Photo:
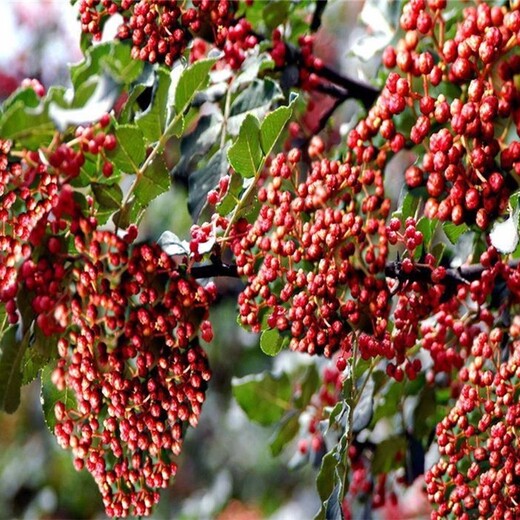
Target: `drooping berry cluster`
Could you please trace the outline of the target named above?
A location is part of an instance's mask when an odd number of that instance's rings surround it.
[[[250,43],[243,31],[243,25],[238,24],[237,28],[231,27],[234,18],[235,4],[232,0],[193,0],[192,6],[186,7],[184,3],[173,0],[124,0],[117,2],[110,0],[82,0],[80,7],[80,15],[83,32],[89,33],[100,39],[103,26],[108,18],[117,13],[122,14],[123,22],[117,34],[122,39],[132,39],[132,57],[153,63],[158,62],[171,66],[182,53],[192,38],[192,33],[208,33],[208,37],[219,47],[226,49],[228,39],[232,48],[238,40]],[[239,66],[241,62],[238,60],[235,65]],[[226,52],[231,52],[229,46]]]
[[[427,491],[430,499],[437,509],[431,518],[439,518],[453,515],[459,518],[485,517],[516,519],[520,513],[520,481],[519,472],[520,464],[518,439],[520,423],[520,408],[518,404],[518,393],[520,389],[520,352],[518,340],[506,352],[510,359],[501,363],[503,335],[501,329],[493,329],[489,334],[484,332],[475,338],[471,350],[474,360],[460,371],[460,377],[464,385],[455,406],[437,426],[437,438],[441,459],[426,474]]]
[[[109,516],[148,515],[159,498],[158,490],[166,486],[175,474],[174,456],[180,452],[185,428],[197,424],[210,374],[205,353],[199,344],[198,335],[209,342],[213,335],[207,309],[217,294],[214,285],[201,286],[186,273],[187,266],[180,267],[156,245],[132,245],[137,236],[137,227],[130,226],[124,239],[113,232],[100,230],[98,226],[98,204],[85,187],[78,191],[74,185],[84,186],[81,177],[85,162],[100,165],[99,179],[113,175],[113,167],[105,153],[116,146],[115,136],[105,131],[111,120],[105,115],[98,124],[78,128],[72,141],[58,133],[48,149],[20,153],[22,160],[13,159],[8,140],[0,143],[0,218],[2,225],[0,240],[0,303],[5,307],[10,324],[23,319],[24,330],[35,328],[58,342],[58,359],[51,381],[69,397],[55,405],[56,435],[61,446],[73,450],[76,469],[86,468],[96,479]]]
[[[384,280],[377,275],[383,271],[387,256],[387,243],[384,224],[389,208],[389,201],[383,198],[381,171],[324,159],[314,162],[306,180],[299,182],[300,171],[297,164],[301,153],[294,149],[287,154],[279,154],[271,164],[268,177],[258,193],[262,208],[254,224],[250,225],[243,221],[235,226],[232,247],[240,275],[247,277],[248,285],[239,297],[240,315],[243,324],[259,331],[263,322],[290,338],[290,348],[301,352],[322,353],[329,357],[338,349],[350,350],[355,330],[365,327],[377,337],[385,336],[388,307],[388,294]]]
[[[518,160],[517,145],[507,141],[505,129],[511,116],[517,112],[519,93],[513,80],[520,62],[511,52],[517,44],[518,12],[483,3],[463,10],[463,16],[452,39],[446,38],[448,26],[443,14],[446,1],[413,0],[405,6],[401,19],[401,27],[407,32],[396,47],[387,48],[382,59],[386,67],[397,69],[389,75],[382,93],[367,119],[362,121],[350,135],[349,144],[353,147],[361,146],[378,135],[387,142],[382,146],[395,152],[403,148],[407,142],[412,145],[421,145],[426,151],[418,162],[406,170],[405,179],[410,188],[426,187],[429,197],[425,212],[428,217],[451,221],[456,224],[467,223],[486,229],[491,221],[506,208],[510,189],[510,172]],[[402,114],[411,114],[414,125],[396,125],[396,118]]]
[[[86,128],[78,129],[76,141],[68,143],[56,140],[49,149],[38,152],[25,152],[22,162],[13,162],[8,156],[11,144],[7,141],[2,141],[0,163],[0,219],[3,227],[0,239],[0,302],[5,304],[10,323],[16,323],[20,316],[17,300],[18,291],[25,292],[31,296],[32,315],[44,334],[51,335],[62,330],[50,311],[59,299],[66,286],[66,275],[65,254],[59,255],[64,251],[68,233],[74,233],[80,224],[77,217],[81,212],[79,200],[70,183],[79,176],[87,156],[105,156],[105,150],[112,150],[116,144],[114,136],[102,130],[110,123],[107,115],[100,122]],[[103,169],[106,176],[112,174],[112,164],[106,158]]]
[[[144,244],[131,247],[132,233],[126,241],[111,232],[91,230],[76,235],[75,244],[79,255],[74,264],[68,302],[55,310],[65,331],[58,342],[59,360],[51,378],[58,389],[73,391],[75,404],[59,401],[55,408],[57,421],[55,432],[60,446],[73,450],[76,469],[86,468],[94,477],[102,495],[107,515],[120,517],[148,515],[159,499],[158,490],[167,486],[177,470],[172,457],[180,453],[186,425],[196,426],[210,375],[206,356],[198,341],[199,326],[205,336],[211,335],[211,325],[206,321],[208,307],[215,296],[214,286],[202,287],[192,279],[181,274],[173,260],[157,246]]]

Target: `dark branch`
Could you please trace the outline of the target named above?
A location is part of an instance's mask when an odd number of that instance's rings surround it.
[[[385,270],[385,275],[390,278],[396,279],[400,281],[421,281],[427,283],[433,283],[431,277],[433,269],[428,264],[415,263],[412,272],[406,273],[402,270],[402,261],[394,261],[387,264]],[[446,268],[446,274],[441,283],[445,285],[467,283],[479,279],[487,268],[480,264],[467,265],[456,268]],[[195,279],[215,277],[228,277],[239,278],[236,264],[226,264],[216,260],[212,263],[192,267],[190,273]],[[520,259],[516,259],[508,263],[509,267],[515,269],[520,265]]]
[[[322,17],[324,11],[326,7],[328,0],[316,0],[316,5],[312,20],[310,26],[310,30],[314,32],[318,30],[321,25]]]
[[[195,279],[215,277],[231,277],[235,278],[239,277],[237,270],[237,266],[233,264],[227,264],[216,262],[211,264],[196,266],[191,268],[191,274]]]
[[[334,97],[340,97],[344,100],[348,98],[359,99],[367,109],[371,107],[380,94],[379,89],[368,84],[344,76],[324,64],[320,68],[313,67],[309,69],[313,73],[332,84],[342,88],[345,92],[340,94],[340,90],[335,90]],[[295,65],[302,65],[303,59],[300,49],[286,41],[285,45],[287,50],[288,62],[286,66]],[[266,37],[260,33],[254,32],[253,33],[259,41],[265,41]]]
[[[349,95],[348,91],[347,91],[342,88],[336,86],[336,85],[328,83],[319,83],[316,88],[317,91],[323,93],[341,100],[345,100],[348,99]]]
[[[400,281],[422,281],[428,283],[433,283],[431,277],[433,269],[430,265],[415,263],[412,272],[406,273],[402,270],[402,261],[395,261],[388,264],[385,269],[385,275],[390,278],[396,279]],[[446,268],[446,275],[441,282],[444,285],[465,283],[469,283],[480,278],[482,274],[487,268],[480,264],[474,264],[467,266],[463,266],[456,268]],[[516,268],[520,265],[520,260],[516,259],[509,262],[509,267]]]
[[[368,84],[343,76],[326,65],[319,68],[313,68],[312,71],[318,76],[329,81],[334,84],[340,86],[347,91],[348,97],[360,100],[366,108],[370,108],[378,97],[380,93],[378,89]]]

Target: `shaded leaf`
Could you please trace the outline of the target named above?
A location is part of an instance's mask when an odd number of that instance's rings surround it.
[[[55,125],[58,130],[62,131],[66,130],[68,126],[76,126],[81,124],[90,123],[99,120],[103,115],[111,110],[120,92],[120,86],[107,74],[103,74],[99,78],[95,89],[84,106],[77,108],[66,108],[54,102],[50,102],[48,112]]]
[[[29,346],[26,350],[22,362],[22,384],[27,384],[36,379],[41,369],[45,367],[56,354],[56,346],[57,338],[53,336],[45,336],[37,326],[34,331],[34,334]]]
[[[287,18],[289,11],[290,3],[284,0],[272,0],[266,3],[263,9],[262,13],[265,24],[267,28],[271,31],[284,22]]]
[[[227,156],[229,148],[229,142],[224,148],[217,151],[210,159],[204,167],[190,174],[188,181],[189,192],[188,199],[188,209],[193,219],[197,220],[203,207],[206,202],[208,192],[212,189],[216,187],[221,177],[228,173],[229,166]]]
[[[123,196],[122,190],[118,184],[113,184],[95,183],[94,181],[91,185],[94,197],[97,202],[102,209],[115,210],[121,207]]]
[[[320,497],[324,502],[331,494],[334,487],[334,475],[337,464],[337,460],[334,452],[328,452],[323,458],[320,470],[318,474],[316,482],[318,491]]]
[[[299,431],[299,415],[295,410],[287,414],[280,423],[279,423],[270,443],[270,447],[272,455],[275,456],[279,455],[286,445],[291,441],[292,441]]]
[[[76,406],[76,401],[73,390],[66,388],[61,391],[57,389],[51,380],[52,373],[54,369],[54,364],[49,364],[42,370],[41,383],[41,402],[45,421],[51,433],[54,433],[54,429],[56,424],[56,419],[54,409],[57,402],[61,402],[64,403],[67,409],[74,409]]]
[[[240,379],[234,378],[232,382],[233,394],[237,402],[251,420],[255,421],[263,425],[268,425],[273,424],[280,420],[289,408],[289,404],[292,392],[291,383],[286,373],[276,376],[267,372],[263,373],[244,377]]]
[[[237,173],[247,178],[255,176],[262,162],[263,156],[261,147],[259,134],[260,128],[257,118],[249,113],[244,120],[240,128],[239,136],[228,152],[228,158],[230,163]]]
[[[375,384],[371,377],[367,382],[363,390],[363,392],[353,411],[353,415],[352,430],[354,433],[358,433],[369,425],[373,415],[373,409],[374,401],[373,397]]]
[[[220,136],[222,128],[223,117],[221,113],[217,112],[208,115],[204,115],[200,117],[194,130],[182,138],[180,146],[181,152],[179,160],[173,171],[174,175],[184,177],[190,169],[191,165],[198,158],[206,154],[216,142]]]
[[[241,68],[242,72],[236,77],[232,85],[234,89],[240,86],[251,82],[255,80],[260,72],[266,70],[273,69],[275,64],[269,53],[265,52],[258,55],[249,56],[243,63]]]
[[[102,55],[100,60],[103,65],[115,80],[122,84],[129,84],[137,80],[143,71],[144,63],[142,60],[136,60],[131,57],[131,46],[129,42],[116,42],[115,45],[112,45],[109,53]]]
[[[300,395],[295,400],[295,404],[298,408],[303,409],[307,406],[313,396],[321,386],[321,380],[317,369],[315,365],[311,363],[306,369],[302,379],[299,384],[300,388]]]
[[[28,342],[27,340],[29,332],[27,332],[23,340],[18,338],[19,330],[17,326],[12,326],[3,332],[0,342],[0,410],[9,413],[13,413],[18,407],[20,403],[20,391],[22,384],[22,362]]]
[[[373,475],[378,475],[383,473],[387,473],[397,465],[401,463],[396,461],[396,457],[405,454],[407,447],[406,439],[402,436],[395,435],[381,442],[377,445],[372,463],[372,471]]]
[[[125,204],[124,206],[113,215],[113,221],[116,226],[122,229],[126,229],[131,224],[137,222],[139,215],[143,212],[144,207],[136,197],[132,196]]]
[[[157,142],[162,136],[166,128],[168,119],[168,97],[171,80],[170,75],[165,69],[159,68],[156,72],[155,80],[152,95],[152,100],[149,106],[146,110],[136,117],[135,121],[141,129],[146,140],[150,143]]]
[[[237,135],[244,119],[249,113],[261,119],[267,114],[272,105],[283,98],[283,94],[279,85],[270,79],[258,80],[253,81],[253,82],[237,96],[232,105],[230,111],[230,116],[227,121],[227,128],[230,135]]]

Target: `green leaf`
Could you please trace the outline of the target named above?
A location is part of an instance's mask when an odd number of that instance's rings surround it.
[[[420,200],[419,198],[414,196],[412,193],[408,192],[405,197],[403,201],[400,209],[401,215],[401,219],[403,222],[409,217],[414,217]]]
[[[404,385],[401,383],[390,381],[379,394],[378,398],[378,402],[375,407],[375,411],[371,423],[374,426],[380,419],[393,416],[398,408],[403,394]]]
[[[237,135],[244,119],[249,113],[262,120],[276,102],[283,99],[283,94],[281,89],[277,83],[268,78],[261,80],[255,80],[237,96],[232,105],[230,111],[230,116],[227,121],[227,129],[230,135]]]
[[[332,450],[323,457],[320,469],[316,481],[317,490],[322,502],[326,502],[333,492],[337,478],[336,472],[338,463],[336,451]]]
[[[61,402],[65,405],[66,409],[75,409],[76,405],[76,399],[73,390],[66,388],[61,391],[57,389],[51,380],[52,373],[54,369],[54,364],[50,364],[43,369],[41,379],[41,399],[44,416],[45,421],[51,433],[54,433],[54,429],[57,421],[56,420],[54,409],[57,402]]]
[[[122,229],[128,228],[130,224],[136,223],[145,208],[143,206],[133,195],[125,204],[124,206],[113,215],[113,221],[116,226]]]
[[[461,235],[469,231],[469,227],[465,224],[456,225],[451,222],[445,222],[442,227],[445,234],[452,244],[456,244],[459,239]]]
[[[134,190],[135,197],[141,206],[145,207],[156,197],[169,190],[170,186],[170,182],[169,173],[162,155],[157,155],[148,167],[144,170],[142,174],[137,180]]]
[[[261,125],[260,130],[260,140],[263,151],[266,156],[270,154],[276,143],[282,133],[285,126],[292,114],[292,106],[296,98],[294,97],[288,106],[282,106],[267,115]]]
[[[177,114],[183,114],[188,107],[197,92],[205,88],[209,81],[209,72],[217,60],[213,58],[198,61],[184,70],[179,79],[175,92],[175,98],[174,105]]]
[[[300,389],[300,395],[295,400],[295,404],[298,408],[303,410],[309,403],[313,395],[317,392],[321,385],[321,380],[316,366],[313,364],[307,367],[305,372],[299,385]]]
[[[242,85],[250,83],[256,79],[261,71],[273,69],[275,64],[268,52],[263,52],[258,55],[249,56],[243,63],[241,68],[242,72],[236,77],[232,84],[231,88],[236,89]]]
[[[107,153],[107,157],[113,162],[115,166],[124,172],[131,174],[137,173],[146,156],[146,149],[142,130],[137,125],[118,125],[115,130],[115,134],[117,142],[117,146],[112,150]]]
[[[259,122],[255,116],[248,114],[241,125],[238,138],[228,151],[228,159],[235,171],[244,177],[249,178],[255,176],[262,162],[263,156],[261,147],[259,134],[260,130]]]
[[[128,90],[128,96],[124,104],[124,106],[118,118],[119,123],[122,124],[133,122],[134,116],[134,112],[137,110],[144,110],[144,107],[139,108],[137,101],[144,92],[148,89],[151,91],[154,84],[155,76],[155,72],[153,66],[149,63],[145,63],[142,73]]]
[[[364,387],[363,392],[353,410],[352,431],[355,433],[359,433],[370,424],[374,411],[374,393],[375,383],[371,377]]]
[[[163,68],[159,68],[156,72],[156,76],[152,96],[152,100],[149,107],[141,114],[137,116],[135,120],[137,124],[142,131],[144,136],[148,143],[153,143],[160,140],[166,128],[168,119],[168,107],[169,91],[171,80],[169,72]]]
[[[0,119],[0,134],[3,139],[9,139],[15,142],[16,145],[26,147],[30,149],[36,149],[50,142],[55,132],[55,127],[47,112],[46,108],[42,105],[35,108],[26,106],[24,101],[19,99],[10,106],[2,115]]]
[[[299,420],[300,414],[294,411],[288,413],[279,424],[270,442],[270,447],[272,455],[275,456],[279,455],[284,448],[297,434],[299,430]]]
[[[97,183],[93,182],[91,186],[94,196],[101,209],[113,210],[120,209],[122,203],[123,195],[121,188],[118,184],[111,184]]]
[[[245,180],[237,173],[231,173],[231,178],[227,193],[224,197],[219,203],[216,208],[219,214],[223,216],[227,215],[233,211],[236,205],[243,187]]]
[[[0,410],[9,413],[13,413],[18,407],[20,403],[20,391],[22,384],[22,376],[21,367],[24,354],[28,344],[28,331],[22,340],[17,338],[19,330],[17,326],[12,326],[3,332],[0,342]]]
[[[271,31],[284,22],[287,18],[289,11],[290,3],[285,0],[278,0],[274,1],[272,0],[267,3],[262,12],[264,21],[267,28]]]
[[[263,373],[244,377],[239,379],[234,378],[232,382],[233,394],[237,402],[250,419],[264,425],[270,425],[279,421],[290,408],[290,401],[292,392],[291,383],[286,373],[276,376],[267,372]]]
[[[50,102],[48,112],[57,129],[63,132],[70,126],[75,126],[96,121],[111,110],[119,95],[121,88],[119,84],[115,82],[111,76],[106,73],[98,76],[95,88],[84,104],[80,107],[69,106],[65,108],[62,103],[54,102]]]
[[[278,329],[267,329],[262,332],[260,339],[260,346],[262,351],[266,354],[270,356],[274,356],[278,354],[288,343],[288,338],[283,337]]]
[[[188,181],[189,192],[188,201],[188,208],[191,215],[194,220],[198,219],[200,213],[206,202],[208,192],[212,189],[216,187],[221,177],[227,174],[229,168],[229,164],[227,158],[227,153],[229,149],[229,143],[224,148],[217,151],[210,159],[204,167],[190,174]]]
[[[27,384],[36,379],[41,369],[45,367],[56,354],[56,348],[57,338],[54,336],[45,336],[37,326],[34,333],[30,346],[26,350],[22,362],[22,384]]]
[[[432,423],[435,419],[437,407],[435,391],[431,386],[424,386],[417,403],[413,417],[414,418],[413,431],[414,436],[420,439],[429,435],[434,425]]]
[[[416,250],[414,257],[417,261],[421,258],[423,250],[430,245],[435,233],[438,223],[438,219],[430,219],[425,217],[421,217],[417,223],[416,229],[422,233],[423,237],[423,243]]]
[[[372,473],[374,476],[387,473],[395,467],[397,467],[396,456],[401,453],[405,455],[407,447],[406,439],[402,436],[396,435],[381,442],[377,445],[372,463]]]
[[[194,160],[205,155],[213,146],[217,141],[221,134],[223,121],[223,117],[220,111],[208,115],[204,115],[200,117],[194,130],[182,138],[181,143],[181,152],[179,160],[175,167],[174,172],[176,176],[184,177],[189,171]]]
[[[144,67],[144,61],[131,58],[131,46],[129,42],[117,42],[112,46],[109,53],[100,57],[100,61],[114,79],[122,84],[129,84],[138,79],[142,72]]]
[[[438,219],[430,219],[425,217],[421,217],[417,223],[416,227],[417,231],[420,231],[423,235],[423,242],[426,246],[430,243],[438,223]]]

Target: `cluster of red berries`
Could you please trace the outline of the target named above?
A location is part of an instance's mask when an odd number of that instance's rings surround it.
[[[491,221],[506,208],[510,191],[506,179],[519,158],[518,146],[505,142],[506,136],[502,131],[510,117],[517,119],[519,93],[513,80],[520,64],[517,55],[510,56],[509,51],[517,45],[517,36],[520,25],[517,11],[509,11],[504,7],[491,7],[485,3],[463,9],[463,16],[452,39],[447,39],[448,27],[443,15],[446,1],[413,0],[405,6],[401,19],[401,26],[406,32],[395,48],[388,47],[383,56],[385,67],[397,70],[389,74],[383,92],[367,118],[350,134],[349,143],[352,148],[360,147],[360,151],[378,135],[386,141],[380,149],[398,152],[407,142],[425,147],[426,152],[418,163],[408,168],[404,177],[409,188],[426,186],[429,196],[425,211],[426,217],[452,221],[456,224],[467,223],[486,229]],[[405,112],[411,114],[416,122],[407,130],[396,129],[396,117]],[[431,49],[430,36],[435,44],[435,53]]]
[[[181,55],[194,34],[204,34],[219,47],[224,48],[227,54],[231,54],[232,49],[247,48],[252,44],[248,28],[241,23],[233,28],[235,5],[234,0],[193,0],[191,7],[185,7],[183,2],[175,0],[123,0],[119,2],[111,0],[82,0],[79,9],[83,32],[92,34],[96,39],[100,38],[104,23],[111,16],[117,13],[123,16],[123,22],[118,31],[119,39],[132,39],[132,58],[154,63],[159,62],[171,66]],[[231,60],[236,66],[240,66],[240,53]],[[253,46],[257,44],[255,39]]]
[[[133,230],[123,239],[112,232],[92,230],[84,234],[80,227],[74,239],[78,254],[71,269],[71,280],[66,302],[55,310],[64,331],[58,343],[59,360],[51,378],[59,390],[72,389],[76,404],[58,401],[55,408],[56,422],[55,431],[59,444],[73,452],[77,469],[86,468],[94,477],[102,495],[107,515],[119,517],[148,515],[159,498],[158,490],[167,486],[177,471],[172,457],[180,453],[186,425],[196,426],[210,375],[206,356],[198,341],[197,334],[199,329],[211,340],[211,326],[207,320],[208,307],[216,296],[213,284],[203,287],[191,278],[182,274],[173,260],[156,245],[141,244],[130,246],[136,235]]]
[[[502,329],[493,329],[488,333],[483,332],[476,337],[471,348],[472,362],[460,370],[460,378],[464,385],[455,405],[444,419],[438,424],[436,433],[441,459],[425,475],[429,500],[437,507],[431,518],[439,518],[451,515],[461,518],[487,517],[513,519],[520,515],[520,465],[518,437],[520,432],[520,406],[517,401],[520,388],[520,344],[517,339],[504,352],[502,344],[505,338]],[[506,361],[500,362],[504,354],[509,357]]]
[[[304,90],[313,91],[321,81],[317,73],[323,66],[323,61],[313,54],[313,50],[315,39],[315,35],[301,35],[298,40],[300,53],[297,62],[299,74],[300,87]],[[279,29],[275,29],[272,34],[272,48],[270,53],[277,68],[283,69],[287,64],[288,57],[290,52],[283,38],[283,32]]]
[[[234,253],[239,274],[247,278],[247,286],[239,296],[240,318],[243,324],[259,332],[263,322],[290,338],[290,349],[329,357],[337,350],[350,351],[355,331],[364,327],[379,338],[385,334],[388,309],[388,294],[385,281],[378,275],[384,271],[388,248],[385,233],[385,222],[389,209],[389,201],[383,198],[382,176],[380,170],[366,170],[348,163],[323,159],[314,162],[305,181],[300,181],[299,161],[302,153],[294,149],[287,154],[279,154],[272,162],[265,182],[258,192],[258,199],[263,205],[253,225],[241,220],[233,227],[231,248]]]
[[[11,142],[0,142],[0,219],[3,227],[0,242],[0,304],[4,304],[10,324],[24,319],[23,327],[28,329],[32,322],[44,335],[55,337],[58,344],[58,361],[52,376],[53,383],[74,398],[56,404],[56,435],[60,445],[73,451],[76,469],[86,468],[96,479],[109,516],[148,515],[158,499],[158,490],[168,485],[175,472],[174,456],[180,452],[185,428],[197,424],[210,374],[205,353],[199,344],[198,336],[209,342],[213,336],[207,308],[217,295],[214,284],[201,286],[180,266],[156,245],[132,245],[137,236],[137,227],[130,226],[124,239],[113,232],[98,230],[96,199],[73,187],[86,161],[96,158],[101,167],[100,175],[111,176],[114,169],[104,153],[117,145],[114,136],[105,131],[111,119],[105,115],[100,122],[77,130],[73,140],[63,141],[57,136],[48,149],[24,153],[22,160],[13,161],[10,155]]]
[[[104,131],[110,121],[108,116],[104,116],[100,122],[86,128],[78,128],[76,139],[70,142],[55,142],[52,148],[41,152],[26,152],[21,162],[12,162],[9,158],[10,143],[2,140],[0,162],[0,217],[3,227],[3,232],[0,238],[0,302],[6,305],[9,322],[16,323],[20,316],[16,300],[19,290],[28,290],[32,297],[32,310],[37,323],[46,335],[52,335],[62,330],[50,311],[61,297],[67,269],[63,261],[59,261],[59,254],[66,249],[65,242],[67,233],[73,232],[79,225],[77,218],[81,211],[70,182],[79,176],[87,155],[105,156],[105,150],[111,150],[117,145],[114,136]],[[102,170],[106,176],[112,174],[112,164],[106,159]]]

